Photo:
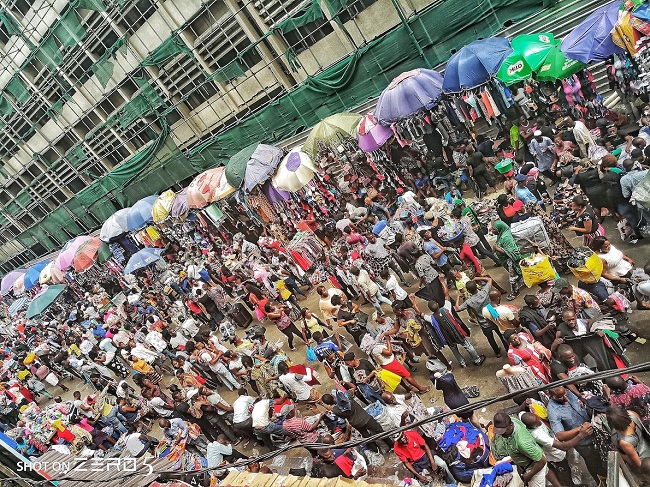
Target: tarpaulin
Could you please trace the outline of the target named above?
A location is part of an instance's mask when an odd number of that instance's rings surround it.
[[[191,50],[179,36],[176,32],[169,37],[157,48],[148,55],[141,63],[142,66],[152,66],[154,65],[160,67],[165,61],[174,56],[184,53],[191,53]]]

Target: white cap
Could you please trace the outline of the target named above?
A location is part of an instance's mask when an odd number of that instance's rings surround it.
[[[535,136],[541,136],[542,134],[543,133],[539,130],[537,130],[532,134]]]

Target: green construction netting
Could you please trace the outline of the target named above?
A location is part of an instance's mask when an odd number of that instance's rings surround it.
[[[87,33],[83,26],[81,24],[75,10],[69,9],[61,18],[53,29],[53,34],[59,41],[63,47],[68,48],[75,46],[84,39]]]
[[[15,111],[14,107],[4,95],[0,94],[0,115],[2,115],[2,117],[7,118],[11,116]],[[2,125],[4,125],[4,122],[2,122]]]
[[[43,41],[33,53],[34,57],[44,65],[53,71],[63,63],[63,56],[53,36],[50,36]]]
[[[64,229],[71,234],[76,235],[84,233],[84,228],[78,225],[77,223],[63,207],[59,207],[51,213],[40,223],[50,235],[54,236],[58,241],[67,240],[67,235]]]
[[[287,18],[274,26],[273,30],[279,30],[284,33],[290,32],[310,23],[325,18],[320,4],[320,0],[308,0],[307,2],[294,17]]]
[[[82,165],[86,161],[88,157],[81,145],[78,145],[69,150],[66,154],[65,157],[71,165],[72,164],[76,168]]]
[[[29,100],[30,94],[27,88],[20,78],[16,74],[6,86],[5,90],[13,97],[17,104],[21,106]]]
[[[22,209],[15,201],[11,201],[10,203],[5,206],[4,211],[8,214],[14,216],[15,216],[22,211]]]
[[[107,7],[103,0],[74,0],[72,4],[73,8],[81,8],[96,11],[102,12],[106,11]]]
[[[24,191],[20,193],[19,193],[15,199],[15,201],[19,204],[24,208],[26,208],[33,200],[33,199],[30,194]]]
[[[211,75],[211,78],[218,82],[225,83],[237,78],[244,76],[247,68],[243,63],[241,59],[237,58],[232,61],[225,66],[220,68]]]
[[[166,103],[155,90],[154,88],[150,86],[146,79],[142,78],[135,78],[136,83],[140,88],[140,93],[123,106],[117,114],[117,120],[122,128],[128,128],[134,121],[155,110]]]
[[[19,35],[22,30],[21,26],[15,19],[10,12],[4,9],[0,10],[0,20],[8,36]]]
[[[125,56],[128,43],[128,40],[125,36],[119,39],[108,49],[102,55],[93,65],[91,69],[93,73],[97,78],[97,79],[104,90],[112,77],[115,64],[110,60],[115,57],[117,52],[121,52]]]
[[[156,66],[160,67],[165,61],[174,56],[184,53],[192,53],[191,49],[187,46],[177,33],[174,33],[169,37],[157,48],[148,55],[141,63],[142,66]]]

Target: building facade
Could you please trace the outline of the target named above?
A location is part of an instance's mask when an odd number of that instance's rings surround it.
[[[61,247],[69,238],[96,230],[112,212],[152,193],[174,187],[203,169],[226,162],[229,156],[253,142],[279,143],[332,113],[356,107],[377,96],[395,74],[416,67],[436,67],[467,42],[491,35],[559,29],[576,22],[605,1],[599,0],[232,0],[0,0],[0,244],[0,271],[7,272]]]

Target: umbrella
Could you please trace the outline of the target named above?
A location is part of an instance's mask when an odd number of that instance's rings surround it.
[[[153,218],[154,222],[158,223],[167,219],[170,215],[173,204],[176,198],[176,193],[170,189],[164,192],[157,198],[152,207],[151,211]]]
[[[153,205],[158,198],[157,194],[140,199],[128,209],[127,216],[127,227],[129,231],[137,231],[145,227],[149,222],[153,221],[152,210]]]
[[[39,282],[40,272],[52,261],[43,261],[33,265],[33,266],[28,269],[24,276],[24,286],[25,290],[29,290],[36,286]]]
[[[189,207],[187,203],[187,187],[179,193],[173,203],[172,208],[170,213],[173,218],[184,218],[189,211]]]
[[[23,309],[23,308],[27,302],[27,298],[23,297],[14,301],[8,309],[9,316],[13,316]]]
[[[83,272],[92,266],[97,261],[99,248],[104,244],[98,237],[94,237],[90,240],[85,242],[78,248],[73,261],[74,267],[77,272]]]
[[[128,232],[127,215],[130,208],[125,208],[120,210],[119,210],[107,219],[102,226],[99,237],[103,242],[108,242]]]
[[[278,203],[276,202],[286,201],[290,199],[290,193],[286,191],[279,189],[274,186],[270,180],[266,180],[262,186],[262,191],[263,193],[271,203]]]
[[[148,266],[160,259],[161,255],[164,253],[164,249],[154,248],[144,248],[133,255],[129,260],[124,270],[124,274],[131,274],[140,269]]]
[[[475,41],[462,48],[449,59],[445,71],[443,83],[443,93],[456,93],[475,88],[487,82],[494,77],[505,60],[513,51],[508,40],[504,38],[494,37]]]
[[[217,167],[219,168],[210,169],[198,175],[190,184],[187,189],[186,198],[186,203],[189,208],[195,208],[200,209],[217,200],[222,198],[236,190],[228,182],[225,176],[226,167]],[[172,215],[174,215],[174,210],[178,197],[172,208]]]
[[[303,151],[313,157],[317,156],[319,151],[319,143],[330,144],[339,144],[342,138],[356,138],[358,124],[362,117],[357,114],[343,112],[326,118],[313,127],[303,145]]]
[[[381,125],[377,122],[372,114],[368,114],[362,118],[357,129],[359,146],[364,152],[372,152],[377,150],[385,144],[394,134],[391,128]]]
[[[18,269],[8,273],[2,280],[0,283],[0,294],[4,296],[8,294],[12,291],[13,285],[20,276],[24,275],[28,271],[25,269]]]
[[[649,23],[632,16],[629,11],[620,12],[619,19],[612,34],[612,39],[615,44],[623,48],[629,53],[633,55],[637,53],[637,50],[644,44],[640,42],[646,34],[644,31],[648,31]]]
[[[73,264],[74,259],[76,252],[81,245],[86,242],[91,240],[93,238],[89,236],[79,236],[72,241],[68,243],[67,247],[62,251],[60,253],[55,260],[55,267],[61,270],[68,270]]]
[[[442,97],[442,90],[443,76],[436,71],[428,69],[415,69],[401,74],[395,78],[381,94],[375,109],[375,117],[382,125],[389,125],[393,122],[409,117],[419,112],[433,108]]]
[[[55,268],[54,261],[52,261],[40,272],[39,279],[39,283],[42,284],[48,284],[53,281],[53,279],[52,270]]]
[[[623,49],[615,44],[612,39],[612,33],[618,20],[621,1],[617,0],[597,9],[575,28],[562,40],[561,49],[569,59],[574,59],[586,63],[594,61],[604,61],[610,56],[617,53],[624,53]]]
[[[532,73],[540,68],[549,52],[555,45],[555,40],[553,34],[549,33],[539,33],[541,34],[521,35],[513,38],[511,42],[513,53],[508,56],[500,67],[496,76],[507,85],[526,80],[532,77]]]
[[[42,313],[66,290],[66,284],[58,284],[56,285],[48,286],[46,290],[35,297],[28,307],[26,317],[29,319],[36,317]]]
[[[15,281],[13,285],[12,284],[12,289],[15,296],[19,296],[25,292],[24,281],[24,280],[26,272],[25,270],[25,274],[20,275]]]
[[[243,184],[245,192],[250,192],[256,185],[266,180],[274,171],[282,159],[283,153],[281,149],[270,145],[262,144],[252,144],[231,157],[227,165],[225,172],[228,183],[235,188],[240,188]]]
[[[112,251],[110,249],[109,245],[104,242],[99,248],[98,251],[98,261],[101,265],[105,263],[113,257]]]
[[[278,189],[291,192],[297,191],[311,181],[318,169],[312,162],[309,156],[298,149],[293,149],[282,161],[272,179],[272,184]]]
[[[549,52],[542,65],[534,75],[535,79],[539,81],[554,81],[558,79],[564,79],[584,69],[585,65],[584,63],[571,59],[568,60],[560,48],[560,42],[556,41],[554,48]]]

